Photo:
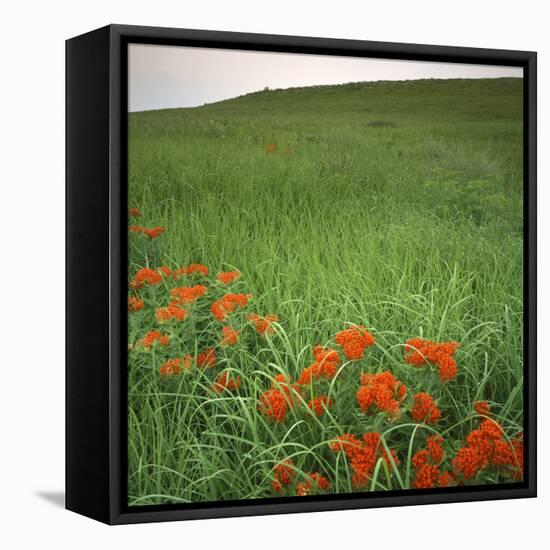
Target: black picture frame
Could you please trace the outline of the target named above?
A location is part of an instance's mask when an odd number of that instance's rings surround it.
[[[395,506],[532,497],[536,496],[536,213],[537,125],[537,56],[535,52],[424,45],[118,25],[110,25],[68,40],[66,44],[66,508],[109,524],[116,524]],[[127,507],[126,452],[127,250],[127,47],[129,43],[193,46],[199,47],[480,64],[523,67],[524,75],[524,328],[525,477],[521,483],[402,492],[319,496],[306,499],[285,498],[178,505]]]

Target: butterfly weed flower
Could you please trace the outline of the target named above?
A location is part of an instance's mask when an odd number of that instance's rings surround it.
[[[240,331],[234,329],[230,326],[226,326],[222,328],[222,336],[221,345],[228,346],[235,346],[238,342]]]
[[[421,392],[414,395],[413,400],[414,402],[411,411],[411,415],[414,421],[419,423],[423,422],[427,424],[434,424],[438,422],[441,416],[441,412],[437,406],[435,401],[432,396],[427,393]]]
[[[523,441],[519,438],[508,440],[501,425],[490,419],[485,419],[480,423],[479,428],[473,429],[466,437],[466,445],[459,449],[452,462],[454,471],[466,480],[476,477],[480,471],[490,466],[500,467],[506,473],[515,479],[521,479],[523,475]]]
[[[129,208],[129,216],[132,217],[137,218],[141,216],[141,213],[139,209],[135,207],[131,207],[133,208]]]
[[[366,348],[373,346],[375,341],[373,335],[369,332],[361,325],[353,325],[353,326],[336,334],[335,341],[343,350],[344,354],[348,360],[359,360],[364,356],[364,352]]]
[[[254,325],[256,332],[260,335],[264,336],[267,334],[272,334],[276,331],[272,325],[279,320],[278,316],[275,314],[269,314],[264,317],[258,315],[254,313],[248,314],[248,320]]]
[[[381,435],[377,432],[368,432],[363,435],[363,440],[358,439],[354,434],[343,434],[330,443],[330,448],[335,452],[344,452],[353,471],[352,484],[353,488],[363,488],[368,486],[374,469],[379,458],[382,458],[390,467],[394,462],[395,466],[399,464],[399,460],[396,453],[393,449],[389,449],[389,454],[381,443]]]
[[[220,321],[224,320],[228,315],[234,312],[237,308],[242,309],[247,305],[248,301],[252,298],[252,294],[227,294],[213,303],[211,309],[212,314]]]
[[[446,382],[456,379],[458,369],[457,364],[453,356],[461,344],[453,341],[449,342],[436,343],[432,341],[421,338],[411,338],[405,343],[404,350],[404,358],[406,363],[419,367],[430,364],[436,365],[441,381]]]
[[[330,348],[324,348],[318,345],[313,348],[313,354],[315,361],[308,367],[303,370],[297,382],[300,385],[310,385],[316,380],[332,380],[336,376],[341,359],[337,351]]]
[[[130,295],[129,297],[128,295],[128,311],[131,312],[135,312],[139,311],[144,308],[144,303],[143,299],[141,299],[135,296]]]
[[[180,307],[176,304],[170,304],[166,307],[158,308],[155,310],[155,314],[157,321],[161,323],[168,322],[173,320],[177,321],[181,321],[185,319],[188,315],[188,311]]]
[[[172,272],[172,270],[167,266],[164,265],[159,267],[158,266],[157,270],[162,276],[167,277],[171,276]]]
[[[191,368],[192,364],[192,355],[187,355],[181,358],[173,358],[166,361],[161,367],[159,372],[161,377],[166,377],[177,376],[181,374],[183,369],[187,369]]]
[[[161,283],[163,279],[162,275],[156,270],[146,267],[138,270],[133,281],[131,281],[135,284],[130,283],[133,288],[141,288],[145,284],[153,285],[157,285]]]
[[[199,298],[204,295],[207,291],[207,287],[203,285],[196,285],[192,287],[185,286],[174,288],[171,291],[172,302],[176,304],[190,304],[194,302]]]
[[[157,342],[162,346],[166,346],[170,343],[170,339],[168,335],[163,334],[157,330],[153,330],[146,333],[143,338],[140,342],[144,348],[149,349]]]
[[[242,380],[240,375],[233,377],[231,376],[229,371],[224,371],[218,375],[210,389],[216,393],[220,394],[225,391],[232,392],[238,389],[241,385]]]
[[[229,271],[227,272],[222,272],[218,273],[217,277],[216,277],[218,281],[225,285],[227,285],[233,282],[239,278],[240,278],[241,274],[239,271]]]
[[[215,368],[217,361],[216,352],[214,348],[207,348],[202,352],[198,354],[197,359],[197,366],[200,368]]]
[[[486,401],[478,401],[474,403],[474,411],[479,415],[485,416],[489,416],[491,413],[491,409],[490,404]]]
[[[178,268],[173,271],[172,275],[175,280],[179,279],[182,276],[206,276],[210,273],[208,267],[202,264],[195,263],[190,265]]]
[[[392,373],[388,371],[375,374],[364,374],[361,378],[361,386],[356,394],[356,399],[362,412],[371,414],[377,411],[385,412],[389,418],[395,419],[400,417],[401,413],[400,404],[406,395],[407,389],[405,385],[398,381]]]
[[[443,438],[437,434],[435,434],[427,438],[426,448],[418,451],[413,455],[411,462],[415,472],[413,484],[413,488],[420,489],[432,488],[438,486],[447,486],[452,482],[453,478],[452,474],[448,472],[442,473],[440,467],[445,455],[443,444]]]
[[[297,472],[294,466],[293,460],[289,458],[284,460],[278,464],[273,468],[273,473],[274,477],[271,482],[273,489],[277,492],[282,492],[284,486],[292,485],[297,474]]]
[[[307,496],[315,493],[319,491],[327,491],[330,487],[330,483],[328,479],[317,472],[315,472],[307,475],[308,479],[307,481],[300,481],[297,485],[297,496]]]
[[[321,417],[326,411],[332,408],[333,404],[333,400],[324,394],[323,396],[314,397],[308,402],[307,406],[317,417]]]
[[[293,409],[297,405],[296,393],[300,394],[300,389],[298,385],[292,384],[284,375],[280,374],[275,377],[270,389],[262,393],[258,407],[259,412],[263,414],[271,420],[275,422],[283,422],[289,410]]]

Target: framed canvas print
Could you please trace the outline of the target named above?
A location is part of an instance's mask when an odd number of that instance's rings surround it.
[[[111,25],[67,41],[67,508],[110,524],[528,497],[536,495],[536,266],[536,53],[528,52]]]

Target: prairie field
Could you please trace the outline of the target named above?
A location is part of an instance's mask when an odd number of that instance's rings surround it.
[[[523,162],[522,79],[492,79],[371,82],[263,91],[199,107],[130,113],[129,122],[128,502],[130,506],[402,490],[427,490],[448,486],[512,483],[523,479]]]

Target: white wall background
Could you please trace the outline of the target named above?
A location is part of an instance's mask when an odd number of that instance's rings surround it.
[[[22,1],[2,4],[0,119],[1,160],[0,165],[0,373],[0,546],[7,548],[113,548],[146,549],[223,547],[287,550],[293,548],[377,548],[438,549],[543,547],[547,538],[549,507],[548,438],[539,439],[539,499],[207,521],[110,528],[63,510],[60,504],[64,481],[64,39],[110,23],[121,23],[450,45],[535,50],[539,51],[539,232],[539,373],[539,438],[547,432],[550,390],[545,370],[550,358],[547,350],[549,313],[548,254],[545,237],[550,239],[549,194],[544,185],[550,166],[548,150],[550,121],[546,100],[550,89],[550,51],[544,1],[464,0],[457,2],[395,0],[386,2],[274,0],[270,2],[238,0],[176,2],[168,0]]]

